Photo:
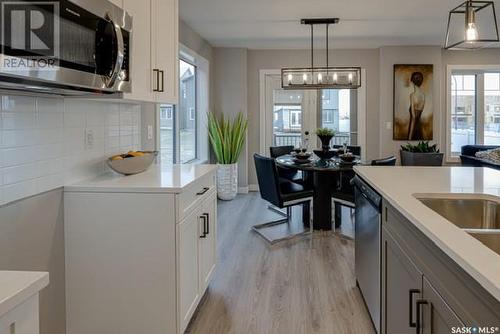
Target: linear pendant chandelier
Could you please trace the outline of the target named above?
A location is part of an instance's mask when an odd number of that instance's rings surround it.
[[[445,44],[444,48],[449,49],[466,50],[483,48],[496,42],[499,42],[499,35],[494,1],[485,1],[467,0],[455,8],[450,11],[448,21]]]
[[[283,68],[281,72],[282,89],[358,89],[361,85],[361,67],[329,67],[329,25],[339,23],[339,18],[321,18],[319,19],[302,19],[300,24],[310,25],[311,33],[311,66],[303,68]],[[314,25],[326,25],[326,67],[314,67]]]

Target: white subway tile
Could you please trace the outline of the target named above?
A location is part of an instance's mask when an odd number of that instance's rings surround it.
[[[26,112],[22,113],[18,112],[2,112],[1,117],[2,115],[2,129],[31,129],[36,127],[36,112]]]
[[[35,180],[29,180],[9,185],[2,186],[3,192],[4,202],[6,203],[18,200],[27,197],[37,194],[37,186]]]
[[[94,176],[107,170],[106,159],[112,155],[140,148],[140,105],[111,103],[107,101],[94,101],[45,97],[16,96],[2,95],[1,100],[0,127],[0,205],[29,196]],[[95,135],[92,149],[85,147],[85,130],[91,130]]]
[[[19,112],[35,112],[35,98],[30,96],[2,95],[2,111]]]

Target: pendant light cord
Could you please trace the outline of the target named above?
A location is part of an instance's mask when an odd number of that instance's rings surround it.
[[[314,28],[313,30],[314,26],[315,25],[311,24],[311,75],[313,75],[314,63]]]

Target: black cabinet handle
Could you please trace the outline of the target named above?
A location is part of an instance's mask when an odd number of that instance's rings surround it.
[[[160,87],[159,92],[164,92],[164,72],[163,70],[159,70],[159,71],[161,74],[161,89]]]
[[[421,321],[422,306],[427,304],[429,303],[425,300],[418,300],[416,303],[416,334],[420,334],[422,326]]]
[[[409,292],[409,327],[414,328],[416,327],[416,323],[417,322],[413,321],[413,298],[414,294],[416,294],[420,293],[420,290],[416,289],[410,289]]]
[[[210,188],[206,187],[205,187],[199,192],[195,194],[198,195],[202,195],[206,193]]]
[[[153,69],[153,73],[155,76],[154,80],[155,84],[153,87],[153,91],[155,92],[159,92],[159,80],[160,70],[158,69]]]
[[[209,214],[207,213],[205,213],[202,215],[206,217],[205,223],[206,221],[206,234],[207,236],[210,232],[209,229],[210,221]]]
[[[207,233],[206,228],[207,223],[207,219],[205,215],[201,215],[200,217],[203,221],[203,234],[199,237],[202,238],[206,238]]]

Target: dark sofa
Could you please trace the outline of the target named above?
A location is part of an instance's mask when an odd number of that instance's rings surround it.
[[[475,154],[476,152],[483,151],[500,147],[500,146],[475,145],[474,145],[466,145],[461,147],[461,155],[460,155],[462,166],[484,167],[488,167],[500,170],[500,164],[489,161],[476,157]]]

